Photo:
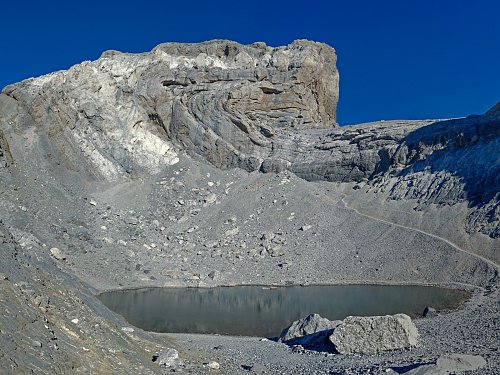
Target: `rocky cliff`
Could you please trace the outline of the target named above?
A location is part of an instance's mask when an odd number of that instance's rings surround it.
[[[28,113],[34,123],[48,135],[60,154],[78,169],[82,161],[87,164],[86,170],[101,177],[112,178],[144,168],[152,174],[177,161],[174,145],[190,153],[199,155],[218,167],[225,168],[238,166],[250,171],[259,168],[263,158],[272,151],[276,131],[282,128],[335,127],[339,80],[334,49],[326,45],[305,41],[297,41],[285,47],[272,48],[260,43],[246,46],[227,41],[213,41],[199,44],[166,43],[158,46],[149,53],[135,55],[108,51],[96,62],[85,62],[70,69],[20,83],[6,88],[3,93],[17,100]]]

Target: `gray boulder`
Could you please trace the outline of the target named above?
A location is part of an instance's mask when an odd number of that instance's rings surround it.
[[[59,248],[54,247],[50,249],[50,253],[53,258],[57,260],[65,260],[66,258],[63,254]]]
[[[320,344],[327,342],[327,337],[332,333],[333,329],[342,322],[338,320],[332,321],[322,317],[318,314],[312,314],[293,322],[290,326],[283,330],[279,336],[278,340],[292,345],[300,345],[308,347]]]
[[[417,342],[418,333],[416,328],[410,317],[404,314],[367,317],[350,316],[345,319],[334,331],[329,340],[335,345],[336,351],[342,354],[351,354],[355,353],[364,354],[375,354],[380,352],[401,349],[405,349],[416,346]]]
[[[162,352],[158,355],[153,356],[153,361],[158,363],[161,366],[168,367],[172,367],[176,365],[179,361],[179,356],[178,351],[172,348],[168,348]]]

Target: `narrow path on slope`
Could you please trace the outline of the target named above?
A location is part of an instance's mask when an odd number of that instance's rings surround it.
[[[473,253],[461,248],[457,245],[446,239],[437,235],[415,228],[399,224],[392,222],[366,214],[353,207],[348,205],[344,198],[347,197],[347,194],[341,192],[337,192],[341,194],[341,201],[345,208],[353,211],[359,215],[380,222],[397,227],[402,228],[420,233],[437,239],[446,243],[458,251],[481,260],[486,263],[493,268],[495,272],[495,276],[491,281],[497,280],[499,273],[499,265],[491,260],[484,257],[480,255]]]

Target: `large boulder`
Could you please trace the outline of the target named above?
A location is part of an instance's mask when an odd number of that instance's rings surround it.
[[[316,340],[321,336],[330,334],[336,326],[337,327],[342,321],[331,321],[322,317],[318,314],[311,314],[306,317],[300,319],[293,322],[290,326],[283,330],[279,336],[279,341],[290,343],[303,345]],[[318,335],[319,333],[323,333],[323,335]]]
[[[329,340],[335,345],[336,351],[342,354],[375,354],[380,352],[400,349],[404,349],[416,346],[417,342],[418,333],[416,328],[410,317],[404,314],[367,317],[351,316],[347,317],[334,331]]]

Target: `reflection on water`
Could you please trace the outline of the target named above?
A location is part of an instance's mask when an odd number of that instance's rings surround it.
[[[255,286],[224,287],[214,288],[156,288],[108,292],[100,295],[99,299],[112,310],[122,315],[132,324],[145,330],[159,332],[212,333],[269,337],[277,335],[281,330],[292,322],[311,313],[317,313],[331,320],[342,319],[349,315],[378,315],[393,314],[402,312],[411,315],[421,314],[425,306],[432,306],[438,309],[457,307],[461,301],[468,297],[468,293],[457,290],[418,286],[338,285],[332,286],[282,287],[271,289]]]

